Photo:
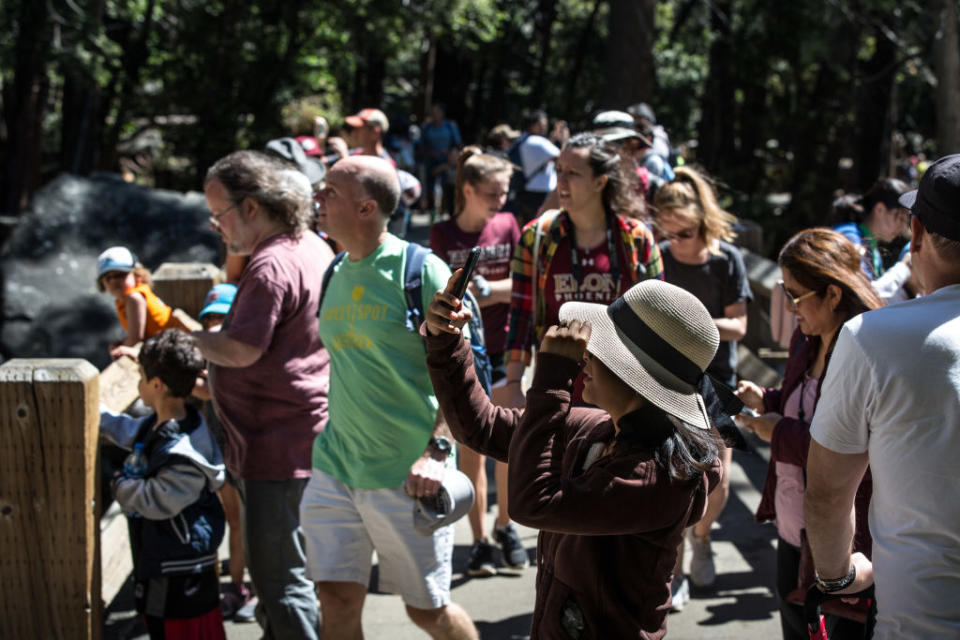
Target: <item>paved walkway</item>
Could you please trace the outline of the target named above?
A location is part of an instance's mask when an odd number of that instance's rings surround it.
[[[773,527],[754,524],[753,517],[766,469],[767,448],[758,444],[755,452],[735,453],[731,476],[731,498],[712,535],[718,576],[714,588],[708,592],[693,592],[693,598],[682,613],[671,614],[668,620],[668,637],[694,640],[708,635],[712,639],[766,639],[779,637],[779,620],[772,590],[775,570],[774,533]],[[469,578],[462,573],[471,541],[469,529],[464,519],[457,523],[454,559],[453,599],[466,608],[475,621],[482,638],[489,640],[512,640],[527,637],[534,600],[535,566],[521,571],[505,570],[491,578]],[[418,640],[429,637],[407,621],[400,597],[376,591],[376,572],[375,568],[363,618],[366,637],[370,639]],[[146,638],[132,611],[131,589],[129,583],[111,609],[105,639]],[[257,640],[260,636],[259,625],[226,623],[227,637],[233,640]],[[521,536],[533,562],[536,543],[536,531],[521,527]],[[491,504],[495,505],[495,495],[491,486]]]

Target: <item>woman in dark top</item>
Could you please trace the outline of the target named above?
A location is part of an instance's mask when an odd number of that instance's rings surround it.
[[[718,329],[721,341],[716,356],[706,371],[731,388],[736,387],[737,343],[747,332],[747,304],[752,297],[742,257],[738,249],[729,243],[735,236],[733,229],[736,218],[721,208],[711,186],[703,176],[692,168],[678,167],[675,180],[658,189],[655,196],[655,227],[664,239],[659,245],[664,267],[664,279],[694,294],[706,307]],[[715,579],[715,570],[710,541],[711,526],[721,514],[729,495],[729,471],[733,452],[728,449],[723,452],[724,480],[709,498],[707,512],[690,533],[689,540],[693,552],[690,564],[690,578],[697,587],[710,587]],[[682,571],[683,551],[681,547],[677,570],[678,578],[674,586],[674,600],[679,602],[689,594]]]
[[[707,495],[720,479],[719,451],[723,445],[712,426],[731,422],[717,411],[715,390],[704,371],[714,355],[719,336],[709,314],[691,294],[655,279],[636,284],[610,305],[568,302],[559,311],[561,326],[550,326],[540,346],[539,363],[523,410],[493,406],[476,380],[469,346],[458,333],[469,315],[452,294],[456,272],[428,309],[425,327],[428,368],[443,414],[457,439],[494,458],[510,461],[510,514],[516,521],[539,529],[537,591],[531,639],[662,638],[665,634],[673,566],[683,530],[702,516]],[[597,408],[572,407],[573,382],[584,369],[584,399]]]
[[[860,266],[860,256],[856,247],[838,232],[823,228],[799,232],[785,244],[778,259],[782,272],[786,308],[798,318],[798,328],[793,337],[783,383],[779,389],[764,389],[749,381],[741,381],[737,393],[747,406],[762,414],[757,418],[738,417],[742,424],[770,443],[770,460],[761,500],[756,516],[759,522],[775,521],[778,533],[777,560],[777,591],[783,637],[789,640],[799,640],[808,638],[801,607],[787,602],[786,597],[798,587],[798,572],[804,523],[803,501],[806,459],[810,441],[809,428],[820,393],[821,383],[840,327],[852,317],[883,305]],[[870,557],[870,539],[866,517],[871,491],[869,471],[857,494],[857,532],[854,548]],[[862,625],[832,621],[830,638],[861,638],[863,630]]]

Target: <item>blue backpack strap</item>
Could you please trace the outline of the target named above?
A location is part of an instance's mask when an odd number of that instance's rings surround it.
[[[319,317],[325,295],[336,266],[346,255],[346,251],[342,251],[336,255],[325,271],[322,278],[322,285],[318,307],[317,316]]]
[[[405,254],[404,281],[404,291],[407,307],[405,325],[408,331],[416,333],[425,317],[422,299],[422,270],[427,255],[432,254],[431,250],[415,242],[409,242]]]

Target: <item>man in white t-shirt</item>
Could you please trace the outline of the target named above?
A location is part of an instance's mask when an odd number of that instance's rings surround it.
[[[912,210],[912,262],[925,296],[867,313],[848,322],[839,335],[812,424],[805,499],[806,525],[817,571],[817,585],[826,592],[855,593],[876,582],[877,622],[874,638],[960,638],[960,406],[960,154],[941,158],[929,167],[917,190],[903,195],[899,203]],[[853,526],[852,508],[856,489],[868,464],[874,477],[869,519],[873,540],[872,563],[860,554],[850,555]]]
[[[548,129],[548,115],[540,109],[525,115],[523,119],[524,133],[516,144],[524,180],[523,188],[517,192],[513,203],[514,212],[521,226],[534,217],[545,199],[556,187],[557,180],[555,162],[560,150],[545,137]]]

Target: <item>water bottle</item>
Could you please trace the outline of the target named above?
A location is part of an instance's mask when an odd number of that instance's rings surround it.
[[[134,479],[143,478],[147,469],[147,460],[144,451],[144,443],[139,442],[134,444],[134,449],[127,457],[124,462],[123,469],[123,476],[127,478],[132,478]]]
[[[144,451],[144,443],[139,442],[134,444],[134,448],[124,461],[122,475],[125,478],[139,479],[144,477],[147,469],[147,460]],[[142,517],[134,511],[125,512],[128,517],[137,518]]]

